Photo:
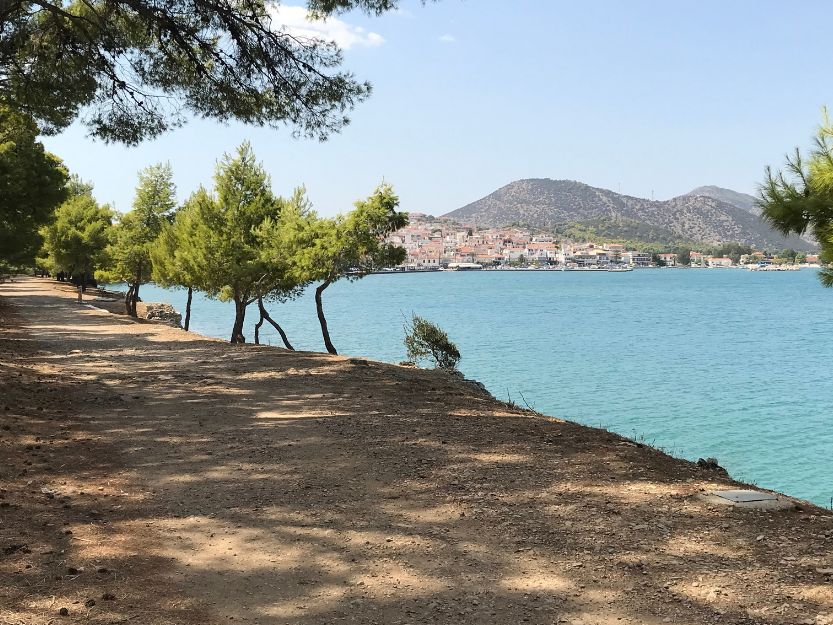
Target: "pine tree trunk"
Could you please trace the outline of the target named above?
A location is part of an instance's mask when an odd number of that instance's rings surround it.
[[[137,303],[139,299],[139,294],[140,284],[137,283],[134,287],[132,292],[130,312],[129,313],[131,317],[137,318]]]
[[[338,353],[332,342],[331,342],[326,319],[324,315],[322,301],[322,292],[331,284],[331,280],[325,280],[322,284],[317,287],[315,293],[315,298],[317,313],[322,332],[323,339],[328,353],[336,355]]]
[[[243,327],[245,319],[246,303],[244,298],[236,296],[234,300],[235,304],[235,320],[230,341],[232,343],[245,343],[245,337],[243,334]]]
[[[130,297],[130,303],[128,307],[128,315],[135,318],[137,317],[137,308],[136,303],[138,300],[139,290],[141,282],[142,270],[142,263],[140,260],[136,273],[134,283],[129,291]]]
[[[286,334],[280,325],[272,319],[265,307],[261,298],[259,296],[258,300],[258,304],[260,315],[260,319],[258,326],[262,324],[264,320],[268,321],[275,329],[279,334],[287,350],[294,351],[294,348],[290,343]],[[257,326],[256,331],[257,333],[258,327]]]
[[[254,341],[255,345],[260,345],[259,338],[259,331],[262,326],[264,321],[264,317],[263,315],[264,309],[260,307],[260,316],[259,321],[255,324],[254,331]]]
[[[132,284],[129,284],[127,292],[125,296],[125,311],[127,315],[130,315],[131,307],[130,309],[130,304],[132,297],[133,288],[134,288]]]
[[[189,285],[188,290],[186,306],[186,312],[183,327],[185,331],[189,331],[190,320],[191,314],[191,309],[193,292],[193,288]]]

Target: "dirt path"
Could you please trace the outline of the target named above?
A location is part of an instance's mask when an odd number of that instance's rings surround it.
[[[63,623],[198,624],[239,622],[275,625],[466,623],[832,623],[833,516],[814,507],[767,513],[708,505],[697,496],[702,489],[732,482],[605,432],[522,413],[485,398],[443,374],[315,354],[228,344],[81,306],[48,281],[31,279],[0,287],[0,625]]]

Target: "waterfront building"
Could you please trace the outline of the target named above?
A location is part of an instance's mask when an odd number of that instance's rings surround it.
[[[532,242],[526,245],[526,252],[525,256],[528,261],[546,264],[557,262],[557,257],[558,251],[555,243],[549,242]]]
[[[676,253],[659,253],[658,257],[662,264],[668,267],[676,267],[678,257]]]
[[[632,251],[631,254],[631,264],[637,267],[651,267],[653,263],[652,260],[652,254],[648,252]]]
[[[710,257],[706,258],[708,267],[731,267],[733,264],[731,258],[723,257]]]
[[[526,247],[516,246],[505,247],[502,251],[502,256],[506,262],[515,262],[519,261],[523,257],[525,257],[526,251]]]

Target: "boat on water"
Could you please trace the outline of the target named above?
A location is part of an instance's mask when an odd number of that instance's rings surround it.
[[[633,268],[629,266],[604,267],[594,266],[586,266],[580,267],[562,267],[560,271],[583,272],[628,272],[633,270]]]
[[[801,267],[798,265],[751,265],[747,267],[749,271],[781,272],[782,271],[799,271]]]
[[[447,269],[454,271],[469,271],[482,270],[483,266],[478,263],[449,263]]]

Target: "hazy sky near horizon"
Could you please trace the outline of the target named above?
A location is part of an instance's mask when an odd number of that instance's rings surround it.
[[[345,47],[345,68],[374,84],[373,96],[351,113],[352,124],[326,142],[292,139],[289,129],[275,130],[197,120],[159,139],[131,148],[92,141],[80,125],[43,142],[75,172],[94,183],[96,198],[126,212],[131,206],[137,170],[162,160],[171,162],[181,200],[202,184],[209,186],[217,159],[248,139],[271,175],[275,192],[285,194],[303,183],[317,211],[328,216],[349,209],[356,199],[368,195],[382,179],[392,183],[402,199],[402,209],[439,215],[469,203],[514,180],[535,177],[571,179],[637,196],[665,199],[709,183],[753,194],[767,164],[779,165],[789,150],[809,145],[824,105],[833,105],[833,83],[829,79],[829,2],[809,0],[794,4],[769,0],[700,1],[626,0],[467,0],[443,0],[425,5],[405,0],[400,11],[377,18],[351,12],[323,25],[305,25],[301,11],[285,1],[281,18],[295,27],[319,29]]]

